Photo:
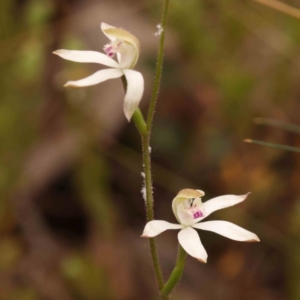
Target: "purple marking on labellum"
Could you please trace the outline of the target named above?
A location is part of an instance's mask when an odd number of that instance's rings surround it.
[[[105,45],[104,48],[103,48],[107,55],[111,57],[114,55],[113,48],[112,46],[108,44],[109,45]]]
[[[104,45],[103,50],[104,48],[105,53],[110,57],[113,57],[118,50],[120,46],[121,46],[123,42],[121,41],[117,43],[116,42],[112,42],[109,44]]]
[[[193,213],[193,218],[195,219],[203,216],[203,213],[200,211],[196,211],[198,212]]]

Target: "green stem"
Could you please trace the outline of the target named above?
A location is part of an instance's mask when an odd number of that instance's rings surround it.
[[[154,203],[153,198],[152,177],[151,168],[151,150],[150,145],[151,129],[157,100],[158,96],[162,73],[163,60],[164,44],[166,22],[169,4],[169,0],[164,0],[164,4],[161,19],[162,32],[161,32],[156,65],[156,69],[153,89],[150,101],[147,119],[147,125],[140,111],[138,109],[133,116],[133,120],[141,135],[142,142],[143,162],[143,166],[145,177],[146,201],[147,222],[148,222],[154,219],[154,211],[153,207]],[[158,257],[155,240],[152,237],[149,241],[150,245],[150,250],[158,286],[160,291],[164,288],[164,281]],[[126,92],[127,83],[125,77],[122,77],[123,84]],[[168,300],[168,296],[162,296],[162,300]]]
[[[143,169],[145,176],[146,202],[146,208],[147,220],[148,222],[154,219],[154,212],[153,205],[154,203],[152,191],[152,184],[151,161],[149,139],[150,135],[148,131],[147,125],[141,112],[139,108],[134,112],[132,119],[134,123],[138,130],[141,136],[142,144]],[[163,288],[164,284],[164,280],[161,269],[158,256],[157,251],[155,240],[152,238],[149,240],[151,256],[154,269],[159,291]],[[121,76],[125,92],[127,88],[127,84],[125,76]]]
[[[172,291],[179,281],[182,275],[184,269],[186,256],[187,255],[184,249],[179,245],[177,259],[175,267],[172,272],[169,278],[161,292],[162,299],[167,299],[168,296]]]
[[[150,154],[151,152],[150,143],[151,131],[154,113],[155,113],[155,108],[158,96],[162,73],[163,61],[165,30],[168,10],[169,4],[169,0],[164,0],[164,4],[161,19],[162,32],[161,32],[157,58],[155,75],[154,84],[150,101],[147,118],[147,127],[148,133],[147,137],[142,138],[143,152],[143,157],[145,178],[146,198],[146,202],[147,220],[148,222],[154,219],[154,211],[153,207],[154,203],[153,198],[152,177],[151,170],[151,158]],[[160,291],[164,288],[164,280],[158,258],[155,241],[152,237],[150,240],[150,246],[151,254],[156,276],[157,281],[158,285]],[[162,297],[163,300],[168,300],[168,297]]]
[[[145,178],[146,200],[146,204],[147,222],[148,222],[154,219],[154,211],[153,207],[154,205],[153,195],[152,180],[151,163],[149,139],[147,135],[146,137],[142,137],[143,157],[144,170]],[[151,237],[149,241],[150,245],[150,250],[153,264],[159,289],[160,291],[164,285],[164,280],[161,269],[157,253],[156,244],[154,239]]]
[[[150,101],[148,113],[147,118],[147,123],[149,134],[149,139],[150,137],[153,119],[155,111],[155,108],[159,92],[159,89],[162,75],[163,59],[164,48],[165,32],[167,17],[169,5],[169,0],[165,0],[162,13],[161,20],[162,31],[160,37],[158,52],[157,56],[156,69],[153,87],[152,94]]]
[[[139,132],[142,138],[143,137],[147,137],[148,134],[147,125],[141,112],[139,108],[137,108],[137,109],[134,113],[132,117],[133,121]]]

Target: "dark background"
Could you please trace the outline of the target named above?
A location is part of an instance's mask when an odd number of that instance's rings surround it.
[[[124,94],[120,80],[113,80],[88,88],[72,90],[63,88],[65,81],[83,78],[102,67],[94,64],[81,64],[65,61],[51,53],[57,49],[92,50],[101,51],[107,40],[100,30],[100,22],[122,27],[137,36],[141,43],[142,51],[136,69],[144,74],[146,87],[140,110],[146,113],[153,81],[158,38],[154,35],[160,16],[162,1],[112,0],[0,0],[0,228],[0,300],[158,300],[147,240],[139,238],[145,224],[144,201],[140,192],[142,187],[140,139],[133,123],[127,123],[122,110]],[[300,175],[300,155],[243,143],[245,137],[300,147],[300,140],[297,135],[278,129],[253,124],[253,117],[265,117],[300,124],[300,69],[300,21],[250,1],[227,0],[223,1],[171,0],[167,33],[164,71],[152,136],[152,149],[156,219],[176,222],[170,207],[173,198],[181,188],[197,188],[205,191],[204,201],[221,194],[251,194],[245,202],[235,207],[214,213],[209,219],[228,220],[256,233],[262,243],[239,243],[208,232],[199,233],[210,258],[205,265],[188,256],[182,280],[174,292],[173,300],[228,300],[267,300],[300,299]],[[176,232],[168,231],[156,238],[165,278],[171,272],[176,258],[177,244]],[[297,6],[298,2],[289,0],[290,5]]]

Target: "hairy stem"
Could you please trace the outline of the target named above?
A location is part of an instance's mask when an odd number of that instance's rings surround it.
[[[137,108],[137,109],[134,113],[132,117],[133,121],[139,132],[142,138],[147,137],[148,134],[147,125],[141,112],[139,108]]]
[[[186,254],[185,250],[179,245],[177,259],[175,267],[172,272],[169,278],[161,292],[162,299],[167,299],[168,296],[172,291],[179,281],[182,275],[184,268],[185,264]]]
[[[144,181],[146,192],[146,209],[147,221],[150,221],[154,219],[154,212],[153,205],[154,203],[152,189],[153,191],[152,184],[151,161],[149,139],[150,136],[147,125],[141,112],[139,108],[134,112],[132,119],[140,134],[142,142],[143,169],[145,176],[145,183]],[[155,240],[152,237],[149,241],[150,247],[150,251],[153,265],[158,286],[159,291],[164,287],[164,281],[159,261]],[[125,91],[126,93],[127,85],[125,76],[121,77]],[[162,300],[168,300],[166,298]]]
[[[161,23],[162,30],[160,37],[156,66],[154,84],[150,101],[146,124],[145,121],[139,109],[133,114],[133,120],[141,135],[143,156],[143,166],[145,177],[146,201],[146,206],[147,220],[148,222],[154,219],[154,206],[152,182],[151,163],[151,152],[150,143],[151,131],[159,90],[162,74],[165,32],[165,30],[168,10],[169,4],[169,0],[164,0],[163,11],[162,10]],[[164,281],[158,257],[155,240],[152,237],[149,241],[150,245],[150,250],[158,287],[161,292],[164,288]],[[162,300],[168,300],[168,295],[161,294]],[[125,77],[122,78],[125,90],[127,86]]]
[[[151,161],[151,152],[150,141],[152,124],[155,111],[155,108],[158,96],[161,79],[162,75],[164,46],[165,30],[166,23],[169,4],[169,0],[164,0],[164,4],[162,12],[161,20],[162,32],[161,32],[157,58],[155,75],[154,84],[151,97],[148,111],[147,122],[147,126],[148,134],[146,138],[142,138],[143,152],[143,158],[145,178],[146,199],[146,203],[147,219],[148,222],[154,219],[154,208],[153,191],[152,184]],[[149,242],[150,242],[150,249],[154,268],[158,285],[160,292],[164,286],[164,280],[161,269],[157,253],[155,241],[152,237]],[[167,295],[166,297],[162,296],[162,300],[168,300]]]
[[[158,52],[157,54],[156,69],[153,88],[151,97],[149,107],[147,118],[147,122],[149,134],[149,139],[150,137],[151,131],[156,104],[159,92],[160,84],[162,75],[163,61],[164,48],[165,32],[168,11],[169,5],[169,0],[165,0],[164,3],[161,19],[161,23],[160,23],[162,30],[160,37]]]
[[[152,182],[151,163],[149,139],[148,137],[142,138],[143,154],[143,159],[145,179],[146,198],[146,202],[147,222],[148,222],[154,219],[154,204]],[[150,238],[149,242],[150,244],[150,249],[154,268],[159,289],[160,291],[164,285],[164,281],[159,261],[156,248],[156,244],[154,238]]]

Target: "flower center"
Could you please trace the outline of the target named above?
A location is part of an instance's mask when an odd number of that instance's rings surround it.
[[[192,199],[188,199],[187,202],[188,205],[185,205],[185,209],[192,218],[195,219],[199,218],[203,216],[203,212],[201,211],[199,207],[195,202],[195,198],[190,198]]]
[[[105,45],[104,48],[103,48],[107,56],[108,55],[110,57],[114,57],[115,53],[118,52],[119,48],[122,46],[123,42],[122,40],[117,40],[110,42],[111,43]]]

